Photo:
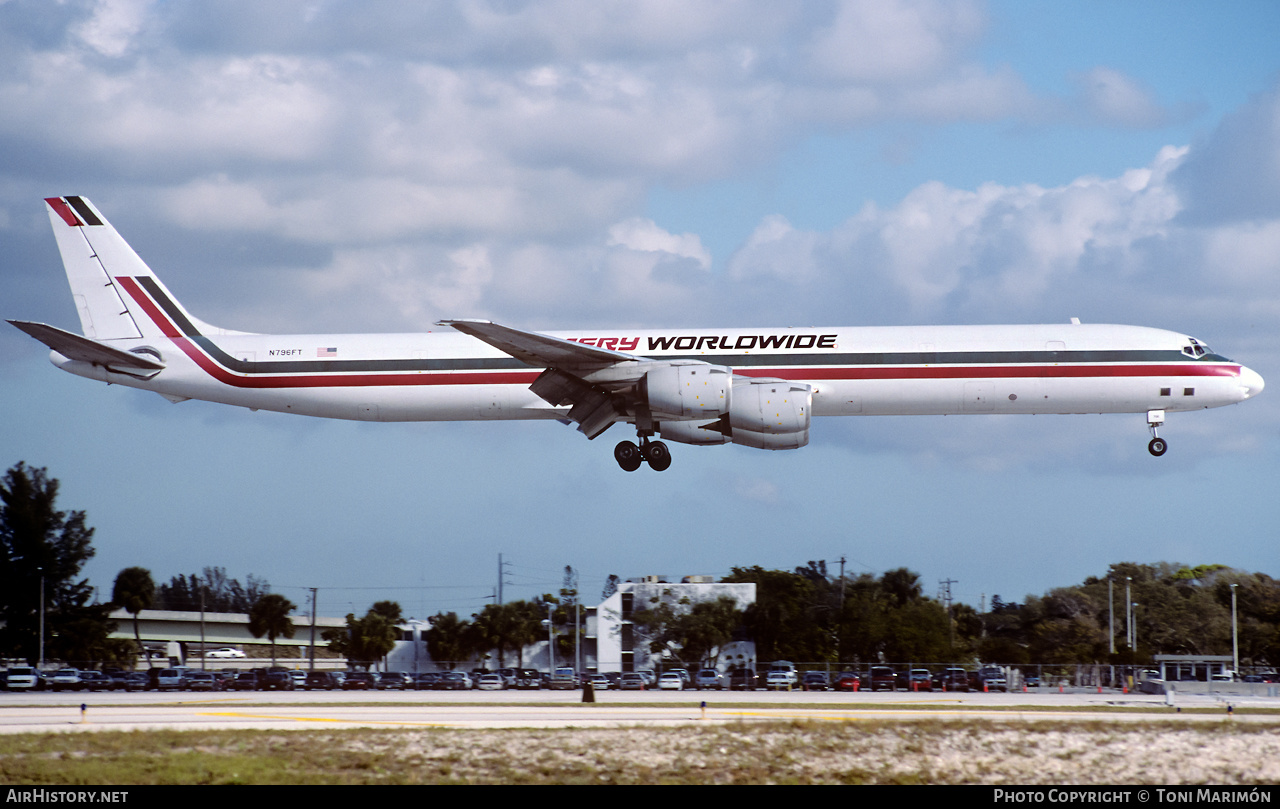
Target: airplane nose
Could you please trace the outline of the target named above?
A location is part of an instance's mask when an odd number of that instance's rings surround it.
[[[1242,365],[1239,378],[1241,387],[1243,391],[1244,398],[1251,398],[1262,392],[1265,386],[1263,378],[1256,372]]]

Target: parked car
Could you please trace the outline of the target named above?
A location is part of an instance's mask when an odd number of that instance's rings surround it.
[[[184,686],[182,672],[177,669],[171,668],[165,668],[167,669],[153,670],[159,672],[154,677],[154,688],[159,691],[172,690],[181,690]]]
[[[131,672],[125,675],[124,689],[127,691],[142,691],[147,689],[150,684],[150,678],[146,672],[139,671],[137,672]]]
[[[473,687],[469,676],[463,672],[451,671],[443,673],[438,681],[434,684],[434,690],[469,690]]]
[[[63,668],[55,671],[49,679],[49,685],[54,692],[65,690],[80,690],[84,687],[80,677],[80,673],[77,669],[71,668]]]
[[[910,670],[908,678],[908,690],[913,691],[933,691],[933,680],[932,673],[927,669],[919,668]]]
[[[714,668],[705,668],[700,670],[695,678],[694,685],[699,690],[707,689],[710,690],[723,690],[727,684],[727,677]]]
[[[622,674],[619,683],[619,690],[645,690],[648,686],[646,678],[641,674],[637,672],[630,672]]]
[[[1006,678],[1002,669],[996,666],[988,666],[980,668],[977,675],[978,683],[978,689],[988,691],[1001,691],[1008,692],[1008,687]]]
[[[381,672],[376,675],[376,686],[378,690],[406,690],[411,683],[409,676],[403,672]]]
[[[891,667],[883,666],[872,666],[869,674],[870,682],[870,687],[873,692],[883,690],[895,691],[897,688],[897,676],[895,671]]]
[[[97,671],[80,671],[80,678],[82,685],[82,689],[92,691],[102,691],[111,690],[113,686],[112,679],[104,673]]]
[[[497,673],[489,673],[481,676],[476,683],[476,689],[489,691],[506,689],[506,684],[501,674]]]
[[[42,690],[48,685],[39,671],[32,667],[19,666],[10,668],[6,676],[6,689],[12,691],[27,691]]]
[[[259,678],[258,674],[252,671],[244,671],[237,675],[236,679],[231,683],[231,687],[235,690],[257,690]]]
[[[790,661],[780,660],[772,663],[766,677],[765,683],[767,688],[772,690],[791,689],[799,685],[799,676],[794,665]]]
[[[935,683],[942,691],[970,691],[968,672],[964,668],[952,667],[946,669],[938,674]]]
[[[838,674],[834,679],[834,690],[841,691],[853,692],[859,690],[861,686],[861,678],[857,673],[846,671]]]
[[[266,691],[272,691],[276,690],[289,691],[295,690],[295,682],[291,673],[287,670],[273,670],[267,672],[265,677],[261,678],[259,684],[260,689]]]
[[[573,690],[579,687],[577,676],[574,669],[561,667],[556,669],[550,680],[549,687],[553,690]]]
[[[756,690],[759,685],[757,675],[753,670],[745,668],[739,668],[731,671],[729,675],[729,686],[731,690],[747,690],[752,691]]]
[[[186,677],[186,687],[192,691],[217,691],[221,690],[220,684],[213,672],[189,672]]]
[[[830,685],[828,678],[825,672],[815,671],[809,671],[804,673],[801,682],[801,687],[806,691],[825,691],[829,689]]]
[[[376,681],[374,675],[369,672],[348,672],[342,685],[343,690],[374,690],[376,687]]]
[[[543,679],[541,673],[534,669],[518,669],[517,672],[515,687],[522,690],[535,690],[542,688]]]
[[[432,690],[435,684],[440,678],[440,674],[436,672],[424,672],[417,675],[414,679],[414,690]]]
[[[670,671],[661,675],[658,686],[660,690],[684,690],[685,686],[684,679],[676,671]]]
[[[593,691],[606,691],[610,690],[611,684],[608,678],[602,674],[597,673],[590,676],[589,681],[592,687]]]
[[[331,671],[309,671],[304,679],[303,688],[306,690],[333,690],[339,686]]]

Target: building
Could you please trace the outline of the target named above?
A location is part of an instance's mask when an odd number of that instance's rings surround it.
[[[650,576],[619,584],[618,591],[600,604],[588,610],[587,635],[595,669],[602,672],[627,672],[646,669],[657,670],[663,667],[663,661],[651,655],[644,638],[631,620],[634,610],[664,603],[679,611],[688,609],[692,604],[728,596],[734,599],[739,609],[743,610],[755,603],[756,587],[755,583],[717,583],[711,576],[688,576],[678,583],[663,581],[661,577]],[[742,665],[754,667],[756,663],[754,643],[739,641],[728,645],[721,650],[719,666],[722,670]]]

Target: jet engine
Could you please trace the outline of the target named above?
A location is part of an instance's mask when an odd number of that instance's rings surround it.
[[[808,444],[813,390],[810,385],[774,379],[756,379],[735,377],[732,408],[729,415],[730,437],[734,443],[756,448],[778,450],[800,448]]]
[[[692,420],[676,421],[660,421],[658,429],[664,439],[680,443],[699,445],[711,445],[731,442],[755,448],[779,450],[800,448],[808,444],[812,395],[812,388],[806,384],[773,379],[756,379],[734,376],[729,413],[713,421]]]
[[[732,372],[727,367],[696,363],[671,362],[663,364],[647,372],[639,383],[639,398],[647,405],[654,420],[715,419],[729,412],[734,385]]]

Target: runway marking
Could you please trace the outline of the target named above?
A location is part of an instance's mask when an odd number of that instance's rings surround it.
[[[197,715],[205,716],[277,721],[332,723],[347,723],[368,725],[412,726],[435,727],[449,727],[458,723],[373,720],[332,718],[320,717],[304,717],[280,715],[260,715],[236,712],[203,712]]]

